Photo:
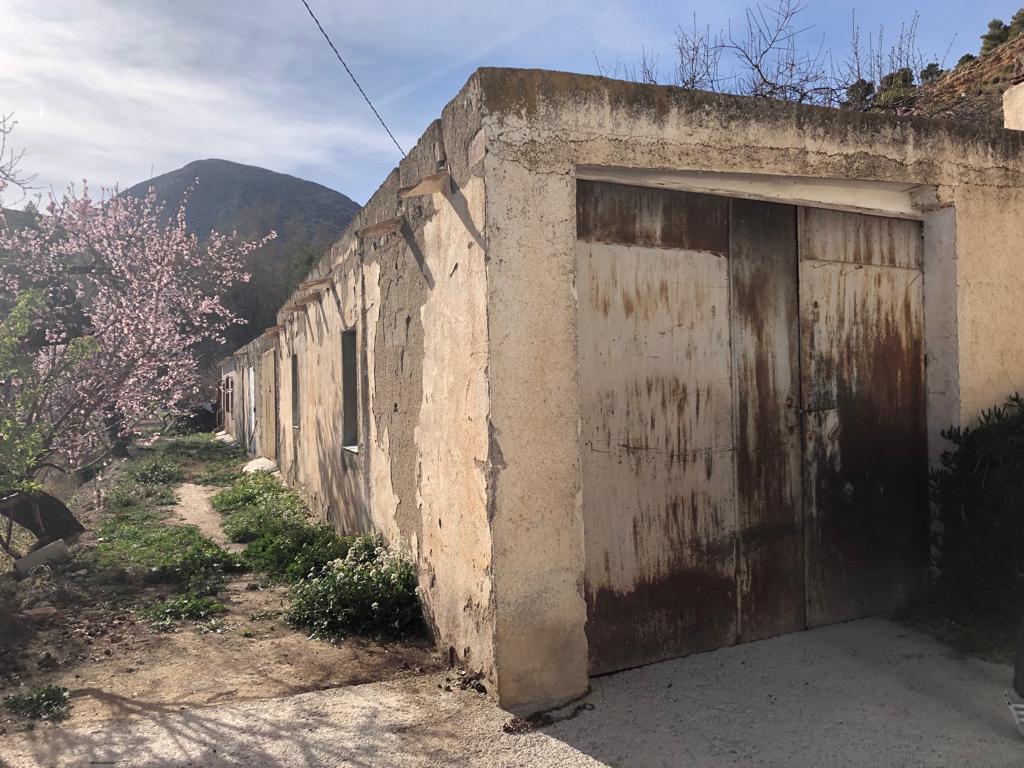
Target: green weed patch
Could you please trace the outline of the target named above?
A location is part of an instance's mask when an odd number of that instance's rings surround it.
[[[14,713],[28,718],[46,720],[61,720],[66,718],[70,712],[69,694],[66,688],[52,685],[35,688],[32,692],[22,695],[8,696],[4,701],[5,708]]]
[[[163,437],[154,444],[155,454],[177,461],[185,467],[185,478],[200,484],[223,486],[230,485],[241,475],[240,468],[246,457],[245,451],[237,445],[227,444],[215,440],[211,433],[196,433],[184,435]]]
[[[202,621],[219,614],[227,611],[226,606],[211,597],[192,594],[186,594],[173,597],[154,605],[142,612],[142,617],[149,620],[153,629],[164,630],[171,628],[175,622],[183,620]]]
[[[223,584],[225,575],[244,569],[241,560],[202,535],[194,526],[173,526],[167,524],[158,508],[175,502],[173,486],[185,476],[177,461],[158,455],[126,464],[118,483],[106,494],[106,505],[112,514],[101,523],[98,533],[98,544],[86,557],[96,569],[121,568],[138,573],[149,581],[174,585],[180,590],[202,596],[216,594]]]
[[[294,582],[320,570],[325,564],[346,555],[354,537],[339,536],[330,525],[309,522],[305,506],[298,494],[282,485],[278,480],[268,473],[257,472],[245,475],[212,498],[214,508],[224,513],[223,529],[231,541],[248,544],[242,556],[251,569],[265,572],[274,579]]]

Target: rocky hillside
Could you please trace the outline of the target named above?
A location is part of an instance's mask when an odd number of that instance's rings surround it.
[[[275,322],[276,311],[306,273],[313,262],[340,235],[360,206],[344,195],[319,184],[261,168],[217,159],[198,160],[130,188],[124,193],[141,197],[152,186],[170,209],[176,209],[186,190],[192,186],[186,211],[187,227],[201,237],[213,230],[223,233],[236,232],[244,239],[261,237],[273,229],[278,238],[249,256],[252,281],[226,294],[226,304],[249,322],[231,329],[224,349],[203,349],[203,357],[209,362],[250,341]]]
[[[992,52],[949,71],[933,83],[919,87],[913,110],[914,114],[938,118],[959,120],[992,127],[1002,127],[1002,93],[1012,85],[1024,81],[1024,35],[1001,45]]]

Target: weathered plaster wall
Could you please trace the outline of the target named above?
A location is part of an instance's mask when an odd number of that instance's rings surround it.
[[[486,157],[491,414],[491,433],[504,461],[492,480],[495,590],[498,609],[496,644],[502,703],[527,706],[580,693],[586,688],[581,583],[584,562],[579,504],[580,485],[577,437],[574,172],[581,166],[711,172],[861,180],[923,186],[934,212],[955,206],[955,228],[935,217],[932,234],[956,249],[931,276],[930,301],[937,315],[956,305],[955,338],[933,333],[928,365],[942,367],[959,388],[943,387],[943,400],[928,404],[933,435],[953,412],[968,420],[1013,389],[1024,373],[1024,320],[1010,305],[1024,290],[1016,263],[1024,224],[1022,136],[922,120],[905,120],[548,72],[480,69],[467,87],[482,92]]]
[[[488,153],[485,160],[487,192],[489,337],[490,341],[491,520],[494,543],[495,594],[498,611],[495,637],[500,701],[507,708],[537,709],[587,689],[585,610],[582,593],[583,543],[577,430],[579,417],[576,387],[576,298],[571,255],[576,241],[574,213],[565,203],[573,199],[574,180],[569,172],[533,174],[527,166]]]
[[[959,373],[960,417],[964,424],[973,421],[982,409],[1001,403],[1007,395],[1024,387],[1024,314],[1019,310],[1024,293],[1020,266],[1024,234],[1024,188],[997,184],[979,184],[962,185],[953,191],[956,220],[958,341],[960,358]]]
[[[479,105],[471,94],[454,101],[364,207],[348,230],[307,277],[307,284],[329,279],[329,288],[301,288],[288,302],[302,307],[279,315],[282,325],[279,380],[281,425],[280,465],[285,478],[304,492],[312,507],[346,531],[376,530],[416,558],[428,618],[443,653],[494,678],[491,539],[487,513],[488,443],[487,335],[484,257],[484,189],[481,164],[470,167],[469,140],[479,129]],[[351,328],[357,332],[360,426],[358,452],[342,445],[343,396],[340,333]],[[452,194],[401,198],[398,191],[445,167],[451,171]],[[299,355],[301,427],[291,430],[291,354]],[[357,233],[365,227],[399,216],[403,222],[400,230],[360,238]]]
[[[262,335],[237,351],[230,357],[230,363],[222,363],[221,383],[230,368],[234,383],[234,408],[225,423],[225,429],[248,453],[265,455],[261,448],[265,440],[272,440],[274,436],[266,434],[267,426],[261,416],[264,407],[263,398],[263,384],[265,375],[273,378],[273,368],[264,372],[264,353],[276,347],[276,335]],[[251,426],[248,422],[253,415],[250,411],[250,395],[253,396],[255,419]],[[252,391],[249,381],[251,375],[253,379]],[[269,428],[274,428],[273,422]]]

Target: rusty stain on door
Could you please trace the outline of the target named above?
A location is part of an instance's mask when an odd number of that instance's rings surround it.
[[[577,264],[580,443],[589,665],[594,674],[883,611],[905,604],[922,583],[927,542],[921,230],[918,222],[680,192],[580,181],[577,200]]]
[[[922,585],[928,537],[921,253],[921,227],[917,222],[809,209],[799,210],[801,358],[804,424],[804,489],[807,610],[809,627],[888,611],[905,604]]]
[[[718,198],[714,216],[722,230],[712,238],[702,227],[700,244],[718,246],[718,251],[688,249],[685,236],[671,248],[584,241],[577,242],[583,508],[586,552],[585,583],[590,672],[596,674],[729,644],[735,639],[735,520],[728,312],[727,201]],[[632,189],[610,189],[607,194],[619,200],[631,196]]]
[[[731,325],[735,386],[736,449],[736,485],[738,528],[739,635],[742,640],[755,640],[805,628],[803,541],[801,497],[801,442],[799,412],[799,370],[796,210],[795,206],[733,199],[730,214],[730,277],[732,296]]]

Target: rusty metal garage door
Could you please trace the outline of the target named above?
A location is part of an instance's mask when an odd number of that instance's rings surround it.
[[[921,232],[914,222],[678,192],[580,181],[577,196],[581,479],[586,556],[585,579],[590,671],[595,674],[890,609],[906,600],[919,585],[927,537],[921,296]]]
[[[598,673],[730,644],[735,640],[735,513],[728,305],[728,199],[630,187],[580,184],[577,260],[579,307],[579,368],[582,417],[581,446],[590,670]]]
[[[922,294],[922,240],[919,222],[803,208],[799,212],[801,365],[805,476],[804,491],[808,626],[815,626],[891,610],[905,603],[921,585],[928,538]]]

